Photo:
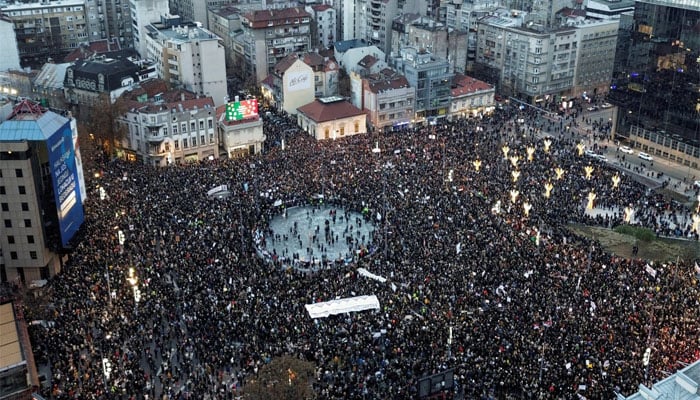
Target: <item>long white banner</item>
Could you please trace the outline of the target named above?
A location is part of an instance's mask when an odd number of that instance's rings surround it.
[[[372,309],[379,309],[380,307],[378,299],[374,294],[369,296],[359,296],[348,298],[339,299],[311,304],[306,304],[305,307],[311,318],[324,318],[333,315],[367,310]]]

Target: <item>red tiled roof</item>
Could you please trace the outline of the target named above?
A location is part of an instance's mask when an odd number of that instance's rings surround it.
[[[310,119],[318,123],[341,119],[365,114],[364,112],[346,100],[339,101],[328,103],[323,103],[317,99],[310,103],[296,109],[301,113],[305,115]]]
[[[81,45],[75,50],[70,53],[64,58],[64,62],[71,62],[86,59],[94,55],[121,50],[119,42],[115,38],[110,41],[109,39],[105,39],[91,42],[86,45]]]
[[[183,90],[172,90],[161,94],[162,103],[158,104],[154,103],[151,95],[148,102],[137,102],[134,95],[127,95],[126,99],[126,103],[129,109],[138,109],[144,112],[156,112],[165,109],[174,109],[179,110],[181,104],[183,110],[187,110],[202,109],[208,107],[214,108],[214,100],[210,97],[198,97],[194,93]]]
[[[366,68],[370,68],[379,61],[378,60],[377,58],[370,54],[369,54],[365,56],[358,62],[359,67],[360,66]]]
[[[242,15],[247,21],[251,28],[267,28],[271,22],[272,26],[283,25],[291,25],[300,23],[302,18],[309,18],[312,16],[302,8],[298,7],[291,8],[258,10]]]
[[[283,75],[286,70],[290,68],[294,63],[295,61],[299,59],[299,55],[296,53],[291,53],[286,56],[275,65],[273,69],[274,72],[279,75]]]
[[[459,96],[480,91],[488,90],[493,88],[493,86],[487,83],[465,75],[461,74],[455,74],[453,79],[452,92],[452,96]]]
[[[320,12],[325,11],[332,8],[330,5],[326,4],[317,4],[310,7],[315,11]]]

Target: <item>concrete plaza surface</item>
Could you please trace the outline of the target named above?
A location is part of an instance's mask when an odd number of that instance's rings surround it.
[[[351,259],[362,251],[369,252],[372,248],[375,235],[375,227],[371,217],[365,213],[352,211],[331,205],[321,204],[288,208],[283,210],[271,220],[267,230],[258,235],[259,248],[274,261],[279,261],[285,263],[303,263],[320,264],[324,259],[330,261],[347,260]],[[379,217],[374,214],[373,218]]]

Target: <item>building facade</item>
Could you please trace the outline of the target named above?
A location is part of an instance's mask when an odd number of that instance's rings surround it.
[[[50,58],[60,60],[69,52],[78,47],[81,42],[89,41],[87,22],[86,0],[67,0],[59,2],[48,2],[16,3],[5,6],[0,10],[13,23],[19,55],[22,65],[35,66],[40,66]]]
[[[13,22],[7,17],[1,14],[0,15],[0,37],[5,38],[0,44],[0,52],[3,56],[0,60],[0,71],[15,70],[20,69],[20,63],[19,52],[17,44],[16,35]]]
[[[262,151],[266,136],[264,135],[262,118],[255,116],[250,118],[237,121],[229,121],[224,118],[225,114],[225,106],[217,108],[217,126],[220,145],[220,150],[224,151],[228,158],[235,158],[258,154]]]
[[[312,17],[311,30],[311,48],[316,49],[322,48],[325,49],[331,47],[336,39],[337,35],[336,30],[336,10],[327,4],[315,4],[307,7],[306,10]]]
[[[314,69],[303,60],[303,56],[293,53],[286,57],[276,65],[272,73],[262,82],[263,92],[268,101],[278,109],[282,110],[291,115],[296,114],[298,108],[313,101],[316,96],[315,79]]]
[[[615,60],[614,56],[617,46],[617,40],[619,24],[619,19],[609,19],[597,21],[591,20],[582,21],[576,26],[578,36],[574,85],[571,95],[575,97],[581,96],[585,93],[589,94],[607,93],[612,79]]]
[[[225,5],[223,6],[210,8],[208,12],[208,29],[213,33],[222,39],[225,52],[227,69],[231,69],[235,68],[237,59],[241,59],[235,49],[234,40],[236,34],[242,32],[240,14],[239,9],[232,5]]]
[[[162,15],[169,15],[169,5],[168,0],[129,0],[130,10],[130,17],[132,26],[133,44],[134,48],[142,58],[148,57],[147,45],[147,41],[146,37],[148,33],[147,26],[155,22],[159,22]]]
[[[157,93],[149,97],[148,92],[136,90],[132,92],[127,92],[124,96],[129,99],[129,112],[118,122],[128,127],[128,134],[122,143],[125,158],[158,167],[176,163],[178,164],[219,157],[219,144],[216,123],[216,110],[212,97],[200,97],[194,93],[183,90],[175,90]]]
[[[148,58],[156,62],[158,77],[171,83],[173,87],[180,88],[193,92],[201,96],[211,97],[217,106],[227,103],[227,87],[225,63],[225,52],[221,39],[209,31],[196,25],[178,26],[170,26],[159,24],[152,24],[147,27],[149,31],[147,38],[147,46]]]
[[[452,94],[450,113],[450,117],[474,117],[489,114],[495,110],[495,87],[484,82],[468,76],[460,74],[456,74],[453,80],[451,96]]]
[[[415,88],[410,87],[408,80],[403,76],[390,69],[386,69],[379,74],[371,75],[362,79],[363,86],[362,97],[362,108],[366,111],[369,126],[376,131],[389,131],[410,125],[414,118],[414,112]]]
[[[296,7],[292,8],[272,9],[247,12],[241,18],[243,33],[238,37],[242,42],[244,59],[242,63],[245,67],[246,73],[254,75],[257,82],[261,82],[271,72],[273,67],[286,56],[294,52],[305,52],[311,49],[311,15],[302,8]]]
[[[430,118],[442,118],[448,115],[450,108],[451,84],[454,73],[450,64],[447,60],[439,58],[428,52],[411,47],[407,47],[401,50],[400,56],[393,59],[392,61],[396,70],[405,76],[409,83],[416,91],[415,103],[416,121],[420,121]]]
[[[365,112],[356,107],[342,97],[334,96],[336,97],[321,98],[303,106],[298,109],[297,117],[298,125],[306,132],[317,140],[338,139],[354,135],[367,133],[366,118]]]
[[[66,68],[65,79],[63,86],[66,102],[75,105],[94,105],[102,95],[107,95],[111,102],[115,102],[120,95],[140,80],[140,67],[127,59],[120,59],[102,58],[98,60],[86,61],[80,61]]]
[[[2,176],[0,187],[0,216],[3,221],[3,233],[0,237],[0,247],[2,251],[0,262],[4,280],[18,280],[28,283],[34,280],[47,279],[60,272],[65,249],[71,247],[71,241],[83,222],[83,203],[86,197],[82,164],[78,147],[76,121],[46,110],[26,100],[17,105],[9,119],[0,124],[0,169]]]

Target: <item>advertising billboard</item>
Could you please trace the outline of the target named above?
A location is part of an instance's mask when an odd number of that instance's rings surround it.
[[[225,110],[225,119],[228,121],[236,121],[249,118],[254,117],[258,115],[258,104],[257,99],[252,99],[248,100],[245,100],[227,103]]]
[[[312,77],[310,73],[303,71],[299,72],[289,72],[285,77],[287,84],[287,91],[290,92],[307,89],[311,88]]]
[[[84,219],[80,185],[80,166],[76,159],[73,137],[70,121],[68,121],[48,138],[47,143],[49,163],[55,198],[62,245],[65,247],[69,241],[80,227]]]

